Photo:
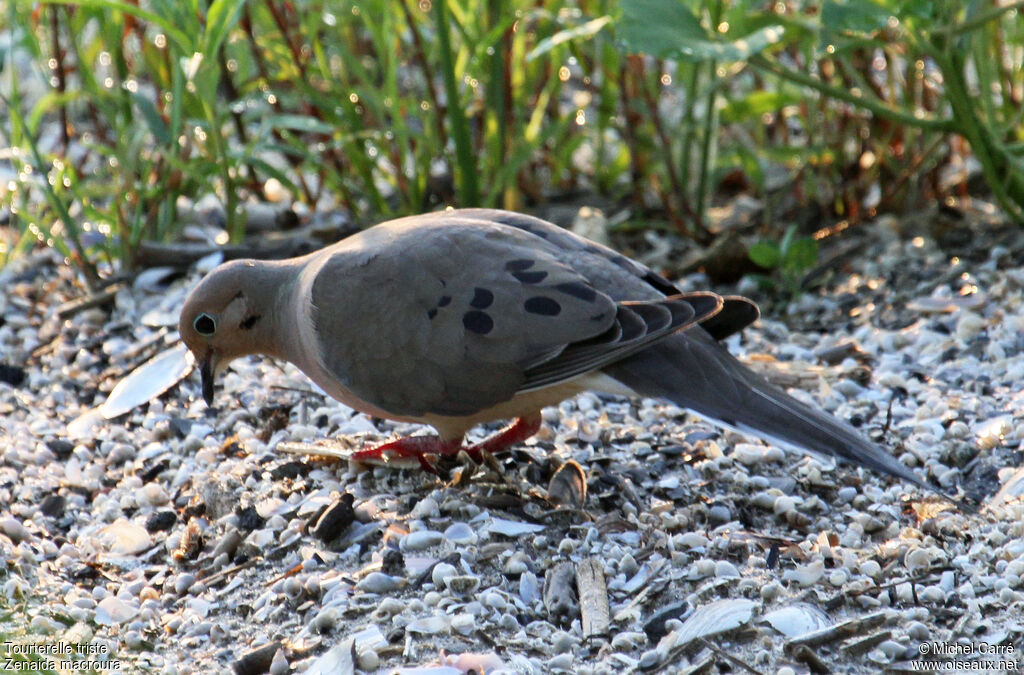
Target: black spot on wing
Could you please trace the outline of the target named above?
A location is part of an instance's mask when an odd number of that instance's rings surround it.
[[[544,280],[548,275],[547,271],[540,270],[542,271],[524,271],[512,272],[512,276],[513,276],[522,283],[527,284],[536,284]]]
[[[515,259],[505,263],[505,269],[510,272],[514,273],[523,271],[531,267],[535,264],[535,261],[531,259]]]
[[[439,298],[437,305],[439,307],[444,307],[448,305],[452,300],[451,296],[445,295]]]
[[[494,327],[493,319],[486,313],[478,310],[473,310],[466,312],[463,316],[463,324],[466,330],[482,335],[489,333]]]
[[[428,318],[428,319],[432,320],[437,314],[437,310],[436,308],[432,308],[427,312]]]
[[[595,290],[589,286],[581,282],[574,281],[559,284],[553,287],[558,291],[587,302],[592,302],[597,299],[597,294]]]
[[[479,287],[475,287],[474,292],[474,297],[470,302],[470,306],[476,309],[485,309],[493,303],[494,299],[494,294],[489,289]]]
[[[544,316],[557,316],[561,311],[561,305],[554,299],[543,296],[535,296],[527,299],[524,303],[524,308],[527,312]]]

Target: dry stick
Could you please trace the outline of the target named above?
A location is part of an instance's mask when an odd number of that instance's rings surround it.
[[[583,639],[607,634],[610,624],[610,613],[607,588],[601,563],[594,558],[588,558],[577,565],[575,570],[581,616]]]
[[[59,25],[58,16],[59,6],[53,5],[50,10],[50,25],[52,37],[52,50],[55,63],[54,69],[57,77],[57,90],[60,95],[59,111],[62,149],[61,156],[66,155],[70,142],[69,127],[67,113],[67,106],[63,95],[66,90],[67,79],[64,64],[65,51],[61,49],[59,38]]]

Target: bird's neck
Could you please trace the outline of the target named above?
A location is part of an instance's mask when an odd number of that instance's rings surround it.
[[[291,260],[265,262],[260,279],[260,308],[256,311],[261,317],[253,324],[251,338],[256,352],[291,361],[297,347],[297,331],[295,327],[295,297],[302,266]]]

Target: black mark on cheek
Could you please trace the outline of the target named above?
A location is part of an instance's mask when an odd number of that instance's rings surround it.
[[[239,325],[240,329],[244,330],[248,330],[252,329],[257,322],[261,319],[261,315],[250,315],[243,320]]]

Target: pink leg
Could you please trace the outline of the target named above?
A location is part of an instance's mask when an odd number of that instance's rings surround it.
[[[479,463],[483,461],[483,454],[493,454],[523,441],[536,433],[542,424],[539,413],[528,417],[519,418],[509,426],[480,442],[472,445],[462,446],[462,438],[446,441],[435,435],[427,435],[400,438],[380,445],[354,452],[351,457],[357,461],[382,460],[388,452],[401,457],[412,457],[417,459],[423,469],[432,473],[437,473],[434,467],[425,456],[431,454],[446,456],[455,455],[461,450],[465,450],[473,460]]]
[[[517,418],[512,424],[480,442],[464,448],[474,461],[482,462],[483,454],[494,454],[524,441],[535,434],[541,427],[541,418],[538,413],[529,417]]]
[[[383,460],[387,453],[391,453],[399,457],[413,457],[417,459],[423,469],[432,473],[436,473],[436,469],[426,458],[427,454],[451,455],[457,453],[462,447],[462,438],[446,441],[435,435],[425,435],[400,438],[370,448],[357,451],[352,454],[352,458],[358,461],[373,460]]]

